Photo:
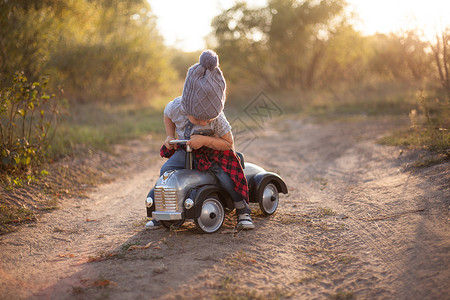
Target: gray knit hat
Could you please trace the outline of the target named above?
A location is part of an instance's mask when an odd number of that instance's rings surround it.
[[[219,67],[219,59],[216,53],[211,50],[206,50],[199,56],[199,63],[194,65],[188,70],[182,94],[182,108],[189,114],[200,120],[208,120],[216,118],[222,111],[224,106],[225,98],[226,83],[223,75]]]

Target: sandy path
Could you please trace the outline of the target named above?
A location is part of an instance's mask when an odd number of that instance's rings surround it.
[[[7,299],[238,299],[317,299],[329,298],[396,299],[450,299],[450,167],[449,163],[418,170],[408,167],[412,153],[401,154],[397,148],[376,145],[373,141],[394,125],[388,120],[367,120],[313,124],[290,118],[273,124],[271,130],[258,133],[258,137],[246,148],[246,159],[278,173],[286,180],[290,193],[282,198],[277,213],[269,218],[255,216],[256,229],[248,232],[233,232],[234,214],[230,215],[219,234],[201,235],[190,222],[177,231],[162,230],[146,231],[143,226],[145,214],[143,201],[163,162],[154,150],[150,155],[149,148],[155,149],[155,142],[150,140],[136,141],[118,149],[128,163],[125,175],[111,183],[100,186],[86,198],[72,199],[55,212],[43,216],[36,224],[28,226],[17,232],[0,237],[0,299]],[[147,249],[126,250],[133,245],[144,246],[152,242]]]

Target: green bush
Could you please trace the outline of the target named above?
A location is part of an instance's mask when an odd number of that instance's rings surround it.
[[[28,169],[45,159],[47,151],[55,131],[57,117],[59,112],[60,102],[54,94],[47,94],[48,78],[43,77],[41,82],[28,82],[26,77],[21,73],[16,73],[11,86],[0,90],[0,120],[1,158],[0,165],[2,170],[6,171],[23,170]]]
[[[412,109],[409,114],[410,126],[407,130],[399,130],[379,140],[381,144],[400,146],[425,149],[443,154],[448,160],[450,145],[450,135],[449,131],[450,121],[450,102],[444,97],[434,96],[430,96],[422,90],[416,94],[417,105],[417,109]]]

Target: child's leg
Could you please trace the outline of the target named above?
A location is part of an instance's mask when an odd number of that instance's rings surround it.
[[[184,149],[178,149],[164,164],[161,168],[160,172],[160,176],[161,176],[167,171],[169,171],[179,169],[184,169],[185,166],[186,152]]]
[[[222,168],[216,165],[209,169],[215,174],[223,188],[229,193],[232,198],[235,208],[236,208],[237,220],[238,221],[236,227],[239,229],[251,229],[255,228],[252,220],[250,214],[251,214],[251,210],[243,197],[237,193],[234,189],[234,184],[228,174],[224,172]]]
[[[236,209],[236,214],[250,214],[251,210],[244,198],[240,195],[234,189],[234,184],[228,174],[224,172],[222,168],[214,164],[209,170],[214,173],[214,174],[218,179],[223,188],[229,193],[232,199]]]

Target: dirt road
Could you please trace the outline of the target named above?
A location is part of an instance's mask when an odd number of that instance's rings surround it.
[[[0,236],[0,299],[325,299],[450,299],[450,163],[446,163],[422,169],[409,167],[415,153],[375,144],[375,140],[395,125],[388,119],[365,119],[349,122],[331,122],[316,124],[294,119],[284,119],[273,123],[270,130],[257,132],[258,137],[245,149],[246,159],[280,174],[288,184],[289,194],[282,197],[276,214],[267,218],[254,214],[256,230],[241,232],[234,231],[235,217],[232,213],[219,233],[208,235],[200,234],[191,223],[186,223],[177,231],[163,229],[146,232],[144,202],[147,191],[156,180],[159,169],[163,162],[158,156],[159,141],[146,139],[118,147],[116,151],[123,153],[116,163],[127,162],[123,176],[92,191],[87,198],[76,198],[61,204],[61,208],[14,233]]]

